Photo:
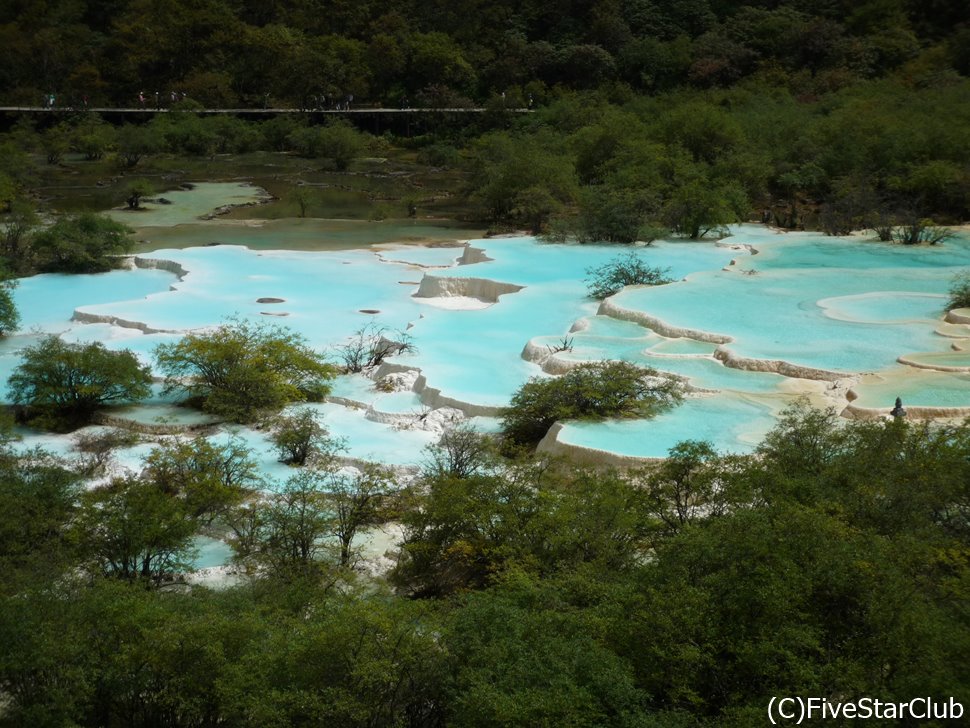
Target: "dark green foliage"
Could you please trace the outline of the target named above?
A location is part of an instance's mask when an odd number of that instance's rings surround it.
[[[475,726],[534,726],[543,725],[600,726],[641,726],[648,695],[636,686],[629,666],[604,644],[602,628],[590,610],[575,611],[564,606],[557,591],[516,572],[487,593],[474,594],[465,599],[451,623],[445,641],[452,646],[454,667],[453,700],[448,711],[451,724]]]
[[[161,141],[155,129],[146,126],[130,125],[124,125],[117,130],[117,148],[119,160],[126,168],[133,168],[146,156],[158,152],[161,147]]]
[[[148,396],[151,379],[149,368],[140,364],[135,355],[127,350],[111,352],[100,343],[82,344],[69,344],[52,335],[22,351],[23,362],[15,368],[9,380],[9,395],[14,403],[23,408],[26,417],[48,427],[69,429],[89,422],[96,410],[107,405],[135,402]]]
[[[338,171],[345,171],[353,160],[362,154],[366,146],[366,136],[359,132],[349,124],[344,122],[335,122],[319,129],[318,155],[331,160]]]
[[[160,370],[167,375],[169,388],[183,391],[205,411],[238,422],[251,422],[294,401],[319,401],[329,390],[327,382],[336,373],[320,354],[308,348],[300,336],[282,328],[239,321],[228,323],[207,334],[191,334],[176,343],[160,346],[154,351]]]
[[[118,257],[131,251],[134,244],[128,227],[105,216],[91,213],[84,213],[79,215],[65,217],[34,235],[30,243],[36,267],[41,272],[92,273],[108,271],[120,264]]]
[[[292,465],[301,466],[316,455],[332,452],[334,444],[325,428],[311,409],[304,408],[287,415],[282,416],[273,421],[271,439],[282,462]]]
[[[180,498],[166,492],[151,481],[132,476],[114,479],[108,484],[85,493],[82,499],[78,517],[73,527],[78,547],[95,572],[117,579],[155,584],[189,568],[194,554],[191,541],[199,526],[188,515]]]
[[[8,271],[15,275],[22,275],[33,272],[30,247],[33,234],[39,225],[40,221],[33,205],[23,200],[17,199],[12,202],[9,215],[5,218],[5,226],[0,233],[0,254]]]
[[[955,276],[950,286],[949,292],[950,298],[946,305],[946,310],[951,310],[955,308],[965,308],[970,307],[970,272],[964,272]]]
[[[347,570],[355,567],[360,552],[353,544],[360,531],[388,520],[382,505],[396,489],[393,473],[381,466],[358,464],[352,472],[340,466],[340,445],[329,439],[307,409],[283,425],[288,428],[311,424],[321,431],[311,433],[312,459],[304,460],[306,467],[277,488],[273,495],[259,502],[248,503],[225,515],[234,535],[231,541],[237,561],[250,572],[273,578],[311,583],[333,582],[338,569]]]
[[[133,179],[126,184],[126,193],[128,196],[126,202],[129,209],[134,210],[140,209],[141,205],[141,198],[155,193],[154,185],[149,180],[143,179]]]
[[[82,154],[87,161],[99,161],[114,147],[116,136],[115,129],[96,115],[91,114],[83,118],[72,131],[72,145],[74,149]]]
[[[536,140],[512,137],[502,132],[484,136],[478,143],[478,152],[472,175],[475,199],[479,202],[487,219],[494,222],[528,225],[533,234],[540,232],[550,215],[574,199],[576,188],[575,177],[569,159],[556,151],[544,149]]]
[[[589,297],[601,300],[618,292],[626,285],[663,285],[673,281],[665,275],[669,272],[669,268],[664,269],[648,266],[639,252],[630,251],[600,266],[587,269],[586,281]]]
[[[586,363],[557,378],[532,378],[514,394],[502,417],[502,434],[508,445],[535,445],[542,439],[553,424],[560,420],[615,417],[649,416],[678,402],[681,396],[681,389],[678,383],[651,370],[623,362]]]
[[[143,476],[159,491],[179,499],[180,505],[187,517],[198,523],[207,525],[239,503],[243,497],[262,484],[258,466],[249,452],[237,438],[232,438],[224,445],[215,445],[201,436],[190,441],[178,440],[163,442],[145,458]]]
[[[936,245],[952,237],[954,233],[950,230],[939,226],[929,219],[915,219],[910,217],[909,221],[893,229],[892,234],[893,241],[905,245],[912,245],[923,244]]]
[[[188,586],[155,590],[186,557],[195,520],[184,511],[185,499],[133,477],[81,494],[70,475],[40,453],[0,457],[0,556],[6,574],[0,596],[0,676],[7,698],[3,722],[10,725],[296,725],[546,725],[741,728],[761,724],[771,695],[877,695],[899,702],[920,694],[960,696],[969,680],[970,630],[967,624],[970,455],[970,427],[889,422],[849,422],[802,406],[789,409],[754,456],[724,456],[700,441],[679,444],[667,461],[635,474],[583,469],[552,461],[492,462],[472,472],[430,468],[401,507],[404,548],[393,578],[408,600],[367,581],[358,589],[338,566],[329,488],[296,481],[254,508],[261,528],[259,566],[248,584],[220,591]]]
[[[312,158],[322,157],[331,160],[338,171],[345,171],[351,162],[363,152],[367,144],[367,136],[358,131],[348,123],[341,120],[337,120],[325,126],[305,126],[294,129],[287,137],[287,145],[302,156]]]
[[[419,501],[403,513],[404,536],[401,555],[391,577],[408,594],[423,597],[436,597],[470,588],[483,588],[509,569],[518,568],[545,575],[585,568],[624,572],[640,559],[648,530],[646,503],[641,488],[613,474],[574,470],[541,460],[505,465],[497,462],[464,476],[430,470],[419,484]]]
[[[14,331],[19,327],[20,317],[13,298],[12,292],[16,285],[16,281],[5,280],[7,281],[0,281],[0,337],[5,336]]]
[[[0,452],[0,568],[5,576],[0,595],[14,594],[26,585],[55,579],[72,560],[75,554],[65,525],[73,516],[79,491],[78,476],[43,452],[35,451],[16,458],[4,444]]]

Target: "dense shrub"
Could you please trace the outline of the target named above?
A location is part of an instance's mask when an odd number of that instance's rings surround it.
[[[584,364],[557,378],[532,378],[514,394],[502,417],[502,434],[508,446],[536,445],[557,420],[615,417],[647,417],[678,402],[682,395],[680,384],[669,378],[658,375],[655,371],[625,362],[603,362]]]
[[[302,337],[283,328],[233,321],[208,333],[187,335],[179,342],[156,347],[155,354],[159,367],[167,376],[168,387],[173,390],[182,390],[205,411],[238,422],[251,422],[268,412],[273,412],[294,401],[320,401],[329,390],[327,382],[334,376],[334,370],[319,353],[309,348]]]
[[[22,351],[23,361],[14,371],[9,380],[9,390],[12,401],[23,408],[27,417],[46,426],[57,428],[71,428],[87,423],[97,409],[106,405],[135,402],[148,396],[151,377],[149,368],[141,364],[133,353],[127,350],[115,352],[107,349],[100,342],[88,344],[68,344],[52,334]]]

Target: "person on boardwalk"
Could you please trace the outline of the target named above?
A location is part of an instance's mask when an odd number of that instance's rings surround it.
[[[138,95],[138,99],[141,107],[142,108],[144,109],[146,104],[146,98],[143,91],[140,91]]]

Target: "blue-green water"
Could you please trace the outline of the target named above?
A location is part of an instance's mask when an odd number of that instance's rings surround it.
[[[565,365],[605,359],[627,360],[680,376],[708,393],[653,421],[568,425],[562,440],[628,455],[656,456],[682,438],[707,438],[723,449],[745,449],[770,425],[777,410],[802,390],[818,393],[821,389],[772,372],[728,368],[713,355],[719,345],[687,336],[669,337],[630,321],[597,314],[599,303],[586,297],[586,273],[627,250],[621,246],[544,245],[529,237],[474,240],[491,260],[456,266],[461,249],[412,246],[332,250],[322,230],[319,251],[270,250],[273,232],[218,219],[207,223],[227,245],[187,248],[197,224],[186,224],[216,206],[256,200],[258,189],[236,185],[202,185],[196,190],[167,195],[175,204],[139,214],[139,225],[152,225],[176,246],[144,255],[176,263],[188,273],[181,279],[163,270],[118,271],[97,276],[38,276],[23,280],[14,295],[24,319],[23,331],[0,344],[0,376],[6,376],[18,362],[18,350],[36,341],[41,332],[55,332],[72,341],[102,341],[111,348],[130,348],[149,363],[154,346],[237,317],[286,326],[303,335],[312,346],[330,352],[367,324],[409,332],[417,350],[394,361],[420,370],[428,385],[449,400],[476,408],[505,406],[513,392],[532,376],[544,376],[539,356],[523,359],[523,348],[551,352],[568,336],[571,348],[554,355]],[[838,374],[885,373],[883,379],[866,379],[854,388],[868,407],[889,407],[899,394],[909,405],[955,406],[970,400],[967,377],[899,366],[897,357],[918,352],[922,363],[968,361],[964,355],[948,354],[952,340],[937,333],[950,279],[970,263],[970,243],[964,235],[941,246],[914,248],[803,233],[782,234],[757,226],[739,226],[722,242],[659,242],[640,251],[647,264],[668,268],[675,282],[664,286],[627,288],[612,299],[631,318],[648,317],[670,327],[719,336],[724,355],[824,370]],[[403,430],[333,402],[316,408],[335,435],[346,438],[351,456],[412,465],[436,435],[421,429]],[[389,420],[428,412],[418,392],[382,393],[364,378],[338,380],[333,394],[360,402]],[[444,279],[444,288],[458,296],[482,285],[464,278],[512,285],[470,307],[468,299],[414,298],[424,275]],[[195,421],[196,417],[157,397],[123,413],[139,422]],[[257,448],[267,473],[278,479],[286,474],[274,461],[263,432],[243,430],[237,433]],[[948,333],[960,336],[968,327],[955,326]],[[258,242],[254,250],[232,242]],[[85,319],[96,323],[73,321],[75,310]]]

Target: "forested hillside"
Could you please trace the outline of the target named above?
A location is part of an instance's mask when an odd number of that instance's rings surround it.
[[[416,108],[485,105],[489,113],[450,125],[430,116],[381,138],[314,129],[320,118],[252,124],[208,118],[158,119],[112,131],[81,116],[43,121],[38,139],[21,123],[12,145],[42,153],[55,165],[69,149],[95,161],[116,152],[122,170],[153,153],[202,156],[264,149],[332,159],[339,172],[369,149],[382,156],[397,145],[421,150],[420,163],[456,169],[465,180],[466,215],[500,229],[523,228],[562,240],[629,242],[672,234],[695,238],[717,233],[727,223],[751,220],[841,234],[871,228],[884,242],[936,242],[944,226],[970,219],[970,12],[964,2],[903,0],[755,2],[612,0],[592,3],[432,2],[115,2],[8,2],[1,16],[0,36],[9,60],[0,69],[0,98],[5,102],[79,109],[100,104],[175,108],[279,106],[305,110],[379,106]],[[8,205],[25,188],[24,163],[8,145],[0,172],[0,201]],[[504,111],[513,106],[538,112],[514,119]]]
[[[356,0],[166,1],[132,0],[54,0],[46,2],[7,0],[0,11],[0,38],[7,58],[0,72],[0,93],[6,101],[37,103],[49,92],[76,101],[86,94],[92,102],[132,103],[139,93],[183,91],[206,104],[262,105],[265,98],[296,105],[311,95],[390,103],[404,98],[484,99],[504,92],[517,100],[546,94],[551,88],[592,89],[617,83],[647,94],[683,86],[698,88],[722,87],[756,75],[805,95],[825,93],[859,80],[878,77],[915,62],[912,74],[970,72],[970,33],[967,4],[958,0],[803,0],[748,2],[709,0],[600,0],[595,2]]]

